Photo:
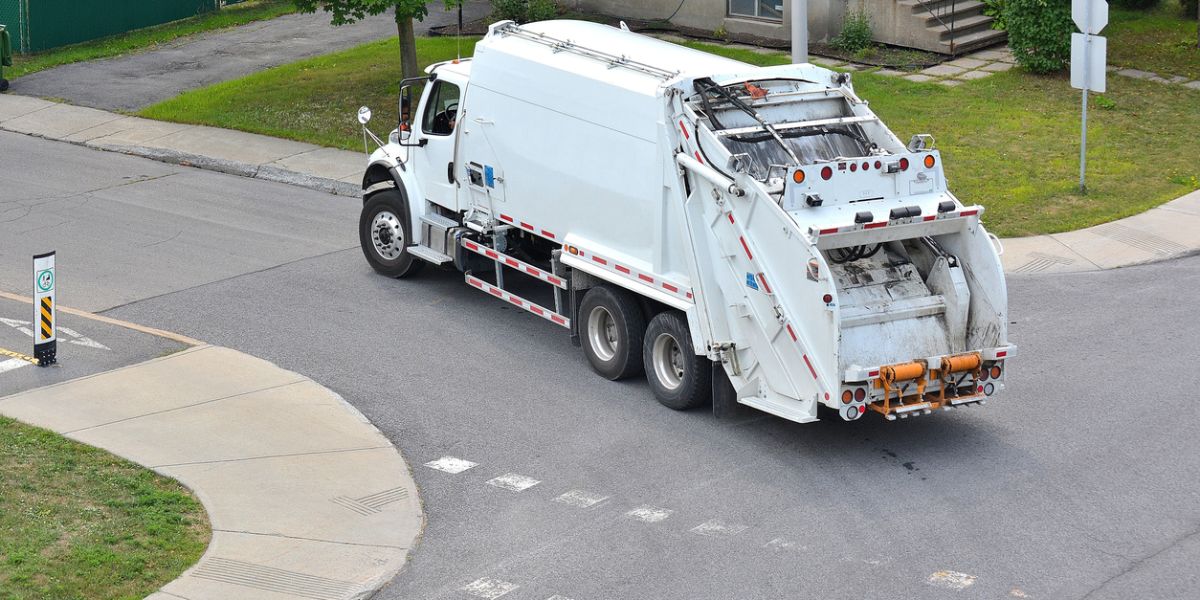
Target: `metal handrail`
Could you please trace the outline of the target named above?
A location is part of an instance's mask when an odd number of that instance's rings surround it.
[[[956,42],[955,35],[955,26],[956,0],[949,0],[949,2],[940,2],[942,8],[949,7],[949,16],[950,22],[947,24],[940,13],[934,9],[933,5],[937,0],[930,1],[924,0],[916,0],[917,3],[928,11],[940,25],[950,33],[950,55],[956,55],[955,46]]]

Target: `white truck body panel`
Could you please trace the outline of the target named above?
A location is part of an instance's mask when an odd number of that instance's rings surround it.
[[[847,77],[809,64],[760,68],[603,25],[569,21],[551,21],[521,26],[498,22],[477,45],[474,60],[433,66],[433,75],[466,84],[454,135],[453,164],[457,193],[445,194],[445,172],[410,157],[424,148],[384,147],[371,160],[392,165],[408,163],[398,182],[409,194],[472,222],[511,227],[559,245],[565,265],[686,313],[696,352],[721,362],[741,402],[797,422],[815,421],[821,403],[854,420],[871,407],[891,419],[972,402],[983,397],[987,372],[1016,351],[1007,341],[1007,294],[996,246],[980,222],[981,207],[965,207],[947,190],[939,152],[922,148],[907,149],[852,91]],[[919,378],[899,379],[917,363],[922,370]],[[413,201],[414,220],[430,208]],[[993,380],[986,395],[1003,386]]]

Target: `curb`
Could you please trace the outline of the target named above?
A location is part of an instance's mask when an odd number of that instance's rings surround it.
[[[194,600],[254,597],[365,599],[373,596],[402,570],[426,523],[411,469],[396,447],[358,410],[339,395],[304,376],[235,350],[200,343],[177,353],[0,398],[0,413],[113,453],[181,483],[193,492],[207,511],[213,532],[200,560],[147,598],[153,600],[183,597]]]
[[[111,152],[141,157],[160,162],[222,173],[232,175],[292,185],[341,196],[358,197],[363,193],[361,187],[350,183],[285,169],[269,165],[259,165],[204,156],[175,150],[134,146],[123,146],[82,142],[69,142],[86,147]],[[53,138],[43,138],[55,141],[66,141]]]

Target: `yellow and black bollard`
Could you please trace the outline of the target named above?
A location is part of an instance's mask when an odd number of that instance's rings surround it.
[[[34,355],[39,366],[48,366],[57,363],[56,354],[57,345],[56,336],[56,315],[55,292],[56,288],[55,265],[55,251],[45,254],[34,256],[33,268],[34,278],[34,312],[35,334]]]

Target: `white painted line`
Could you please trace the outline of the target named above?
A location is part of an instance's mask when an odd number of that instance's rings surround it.
[[[691,533],[713,537],[731,537],[746,530],[748,526],[740,525],[730,524],[718,519],[714,519],[701,524],[691,529]]]
[[[653,523],[662,521],[669,517],[673,512],[672,510],[647,505],[638,507],[626,513],[626,516],[648,523]]]
[[[573,599],[563,596],[556,594],[546,599],[549,600],[573,600]]]
[[[782,538],[774,538],[765,544],[763,547],[768,549],[777,550],[791,550],[798,549],[803,550],[805,548],[796,544],[795,542]]]
[[[425,463],[425,466],[438,470],[452,474],[457,474],[477,466],[477,463],[450,456],[444,456],[436,460]]]
[[[477,597],[492,600],[502,596],[518,588],[518,585],[508,582],[496,579],[484,577],[477,580],[461,588],[460,590]]]
[[[589,508],[608,499],[609,497],[579,489],[569,491],[554,499],[554,501],[579,508]]]
[[[68,343],[102,350],[111,350],[110,348],[90,338],[85,336],[70,328],[58,326],[57,331],[75,339],[67,340]]]
[[[928,579],[928,584],[938,587],[957,590],[961,590],[972,585],[976,581],[976,576],[953,571],[947,571],[943,570],[931,574]]]
[[[10,371],[27,366],[31,366],[31,363],[18,359],[7,359],[9,360],[0,361],[0,373]]]
[[[490,485],[518,492],[525,490],[538,484],[540,481],[521,475],[513,473],[508,473],[486,481]]]

